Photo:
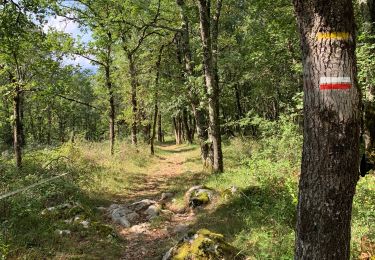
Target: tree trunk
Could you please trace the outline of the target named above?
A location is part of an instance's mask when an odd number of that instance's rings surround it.
[[[156,135],[156,127],[158,116],[159,109],[158,106],[158,93],[157,86],[156,84],[155,96],[155,100],[153,120],[152,131],[150,147],[152,156],[153,155],[155,154],[154,147],[154,143]]]
[[[309,0],[294,0],[301,36],[304,72],[304,137],[302,162],[297,213],[297,221],[295,259],[349,259],[350,247],[350,229],[353,197],[359,176],[359,146],[361,113],[360,108],[360,94],[357,85],[355,55],[355,40],[353,6],[351,0],[314,1]]]
[[[21,92],[18,83],[16,83],[16,87],[13,100],[13,138],[15,157],[16,162],[16,166],[19,170],[22,166],[22,157],[21,138],[21,120],[20,116],[21,102],[21,96],[20,98]]]
[[[51,104],[48,104],[47,111],[47,145],[51,145],[52,144],[51,140],[52,134],[52,111]]]
[[[113,91],[112,87],[112,83],[110,77],[110,70],[109,66],[105,66],[105,71],[106,83],[109,94],[109,104],[110,108],[109,113],[109,132],[110,146],[110,150],[112,156],[114,154],[115,136],[115,104]]]
[[[238,120],[242,118],[243,118],[243,110],[241,104],[241,95],[237,85],[236,83],[234,87],[235,93],[236,102],[237,110],[237,118]]]
[[[131,135],[132,143],[133,145],[137,145],[137,115],[138,111],[137,104],[137,78],[135,64],[133,54],[129,53],[128,54],[129,68],[129,72],[131,84],[131,96],[132,112],[133,122],[132,120]]]
[[[175,135],[176,145],[182,144],[181,143],[180,137],[179,132],[180,134],[179,129],[179,124],[175,116],[174,118],[173,116],[172,121],[173,119],[173,124]]]
[[[19,109],[20,127],[20,143],[22,149],[26,144],[26,138],[24,126],[24,96],[22,92],[20,92],[20,105]]]
[[[153,123],[152,128],[151,147],[151,154],[154,155],[154,142],[156,135],[156,126],[158,119],[159,109],[158,105],[159,99],[159,85],[160,73],[162,54],[165,46],[163,45],[162,45],[159,51],[158,59],[157,60],[156,65],[156,69],[155,88],[155,92],[154,103],[155,101],[154,110]],[[161,134],[161,117],[159,120],[160,124],[159,135]]]
[[[208,138],[207,122],[206,111],[200,107],[200,99],[197,91],[194,86],[190,86],[189,95],[192,108],[193,114],[195,118],[196,125],[196,129],[198,137],[201,150],[201,156],[204,166],[212,165],[212,162],[210,162],[209,153],[209,146],[207,142]],[[176,0],[178,7],[179,5],[181,20],[182,18],[182,49],[184,57],[185,69],[186,76],[190,77],[194,76],[194,64],[192,60],[192,55],[190,46],[189,25],[188,11],[185,4],[185,0]]]
[[[162,117],[159,109],[158,120],[158,142],[162,143],[163,141],[164,143],[164,134],[162,128]]]
[[[217,78],[217,68],[215,64],[217,58],[213,58],[212,40],[210,30],[211,30],[210,15],[210,0],[199,0],[198,3],[200,19],[201,36],[203,48],[204,67],[205,75],[205,80],[208,92],[209,106],[209,119],[210,123],[209,128],[213,151],[213,172],[223,172],[223,160],[221,144],[221,138],[219,114],[219,88]]]
[[[186,139],[190,145],[193,141],[192,136],[192,129],[190,127],[188,119],[188,114],[186,109],[184,109],[183,112],[183,121],[182,121],[183,123]]]

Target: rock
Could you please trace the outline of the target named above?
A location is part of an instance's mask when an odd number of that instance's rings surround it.
[[[224,236],[220,234],[214,233],[206,229],[200,229],[197,233],[184,237],[177,245],[173,247],[164,255],[163,260],[182,259],[245,259],[245,257],[240,254],[238,250],[229,244],[224,240]]]
[[[110,205],[110,207],[108,208],[108,212],[110,212],[110,213],[116,209],[120,207],[122,207],[118,204],[114,204]]]
[[[134,208],[134,211],[138,211],[137,212],[147,208],[152,205],[157,204],[157,202],[153,200],[147,199],[145,199],[138,202],[136,202],[130,205],[132,206],[130,207]]]
[[[185,200],[186,200],[188,205],[193,208],[204,205],[208,204],[213,199],[215,192],[215,191],[204,186],[200,185],[201,186],[195,186],[191,188],[186,192],[185,196]]]
[[[127,220],[125,216],[124,216],[120,218],[119,218],[117,222],[118,223],[123,226],[127,228],[130,228],[131,226],[130,222]]]
[[[82,221],[80,223],[85,229],[89,228],[89,226],[90,222],[86,220]]]
[[[146,233],[149,229],[150,228],[150,224],[148,223],[143,223],[141,224],[132,226],[129,230],[130,231],[134,233],[138,233],[138,234],[142,233]]]
[[[140,216],[138,213],[134,212],[133,212],[131,213],[130,213],[126,215],[127,219],[131,222],[134,222],[141,217]]]
[[[132,211],[127,208],[123,206],[119,206],[119,207],[113,209],[113,210],[111,213],[111,217],[113,222],[121,225],[127,228],[129,228],[131,225],[128,219],[127,218],[127,214],[132,213]]]
[[[174,216],[174,212],[173,212],[169,210],[161,210],[159,214],[165,218],[170,220]]]
[[[183,224],[177,224],[179,225],[175,226],[172,232],[175,234],[177,234],[186,233],[189,229],[189,225]]]
[[[160,201],[165,201],[171,199],[174,195],[173,193],[167,192],[166,193],[162,193],[161,196]]]
[[[63,235],[70,235],[71,233],[71,231],[69,230],[56,230],[55,233],[62,236]]]
[[[150,205],[147,210],[146,209],[144,213],[147,215],[148,220],[149,219],[151,219],[157,217],[161,211],[161,206],[157,204],[153,205]]]
[[[172,259],[172,254],[174,250],[173,246],[172,248],[169,249],[167,253],[163,256],[162,260],[168,260]]]
[[[125,207],[120,207],[115,209],[111,212],[111,216],[113,220],[114,220],[118,218],[125,216],[130,213],[131,213],[133,212],[129,209]]]
[[[101,207],[97,207],[97,210],[101,212],[103,212],[107,211],[107,208],[100,206]]]

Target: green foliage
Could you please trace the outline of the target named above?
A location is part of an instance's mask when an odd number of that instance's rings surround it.
[[[83,145],[69,143],[59,148],[52,149],[50,148],[28,151],[24,159],[25,163],[21,171],[16,170],[8,160],[2,160],[3,173],[0,177],[0,191],[10,191],[27,186],[52,176],[67,172],[67,177],[62,178],[13,196],[0,202],[1,209],[0,214],[0,257],[7,255],[12,258],[40,259],[46,257],[58,257],[58,254],[67,255],[80,255],[84,258],[101,257],[119,258],[121,252],[119,240],[113,228],[107,225],[102,212],[95,209],[99,206],[105,206],[109,203],[106,197],[97,195],[103,190],[92,188],[100,184],[95,177],[101,167],[90,159],[87,154],[88,150],[82,150]],[[88,229],[84,228],[78,221],[68,222],[78,217],[90,222]],[[57,230],[71,230],[71,235],[58,235]]]
[[[235,246],[241,249],[251,259],[292,259],[294,255],[294,241],[295,213],[298,196],[297,182],[298,184],[301,155],[302,138],[299,130],[294,121],[294,117],[283,117],[278,121],[269,121],[254,117],[253,123],[261,129],[258,140],[235,138],[230,141],[230,145],[225,147],[224,153],[228,170],[220,175],[213,175],[206,181],[206,185],[221,191],[226,190],[232,186],[237,187],[239,191],[231,196],[223,196],[217,209],[208,216],[203,214],[199,219],[197,226],[210,228],[231,238]],[[364,237],[370,241],[375,241],[374,233],[375,213],[374,202],[375,176],[372,173],[359,181],[353,207],[352,234],[352,245],[351,258],[356,260],[362,251],[361,246]]]

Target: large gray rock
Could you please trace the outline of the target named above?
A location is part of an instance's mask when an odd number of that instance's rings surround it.
[[[133,213],[133,211],[122,205],[114,204],[110,206],[108,210],[111,218],[114,223],[119,224],[127,228],[131,226],[131,224],[128,219],[127,216],[129,214]]]
[[[211,202],[213,199],[216,193],[215,191],[202,185],[198,185],[200,186],[195,186],[191,188],[186,192],[185,196],[185,200],[189,207],[194,208],[200,206],[205,205]]]
[[[164,192],[166,193],[162,193],[161,196],[160,201],[166,201],[170,199],[173,199],[171,198],[175,195],[174,194],[169,192]]]
[[[140,215],[138,213],[134,212],[127,214],[126,216],[128,220],[132,223],[135,223],[140,217]]]
[[[149,220],[154,218],[158,216],[161,211],[161,206],[157,204],[153,204],[155,205],[150,205],[144,212]]]
[[[221,259],[226,260],[237,259],[241,260],[246,258],[238,250],[226,242],[223,235],[212,232],[206,229],[201,229],[194,234],[186,236],[182,239],[164,255],[163,260],[184,259]]]
[[[116,221],[116,222],[124,227],[129,228],[131,227],[131,224],[125,216],[124,216],[120,218]]]
[[[147,199],[145,199],[138,202],[134,202],[136,203],[131,204],[131,208],[135,210],[134,211],[138,212],[139,211],[146,209],[150,206],[156,204],[157,204],[157,202],[153,200]]]

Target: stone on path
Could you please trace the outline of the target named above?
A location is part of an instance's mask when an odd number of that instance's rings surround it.
[[[239,252],[238,250],[226,242],[223,235],[212,232],[206,229],[201,229],[194,234],[185,236],[182,240],[179,241],[177,245],[173,247],[164,255],[163,260],[186,259],[198,260],[201,259],[224,259],[228,260],[235,259],[245,259]]]
[[[198,185],[200,186],[195,186],[191,188],[187,191],[185,195],[185,199],[190,208],[194,208],[205,205],[209,203],[213,200],[215,193],[215,191],[203,185]]]

